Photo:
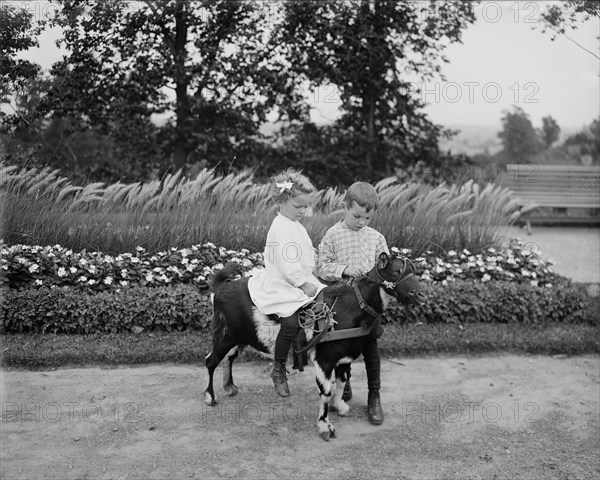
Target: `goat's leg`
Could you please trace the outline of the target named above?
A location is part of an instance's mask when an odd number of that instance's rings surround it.
[[[213,348],[209,354],[205,358],[205,365],[208,371],[208,376],[209,378],[207,387],[205,390],[204,400],[207,405],[212,406],[216,405],[217,401],[214,391],[213,383],[214,371],[228,352],[230,352],[235,345],[234,341],[226,336],[213,335]]]
[[[229,396],[234,396],[238,394],[238,389],[235,385],[233,381],[232,372],[232,366],[234,361],[242,351],[243,347],[239,345],[234,347],[227,353],[226,357],[227,363],[223,367],[223,385],[224,389]]]
[[[320,365],[315,360],[314,364],[316,380],[319,391],[319,411],[317,425],[320,434],[323,439],[327,441],[331,438],[335,438],[335,429],[328,416],[329,403],[332,395],[332,385],[334,377],[334,373],[333,368],[322,369]]]
[[[336,386],[335,393],[333,396],[332,407],[335,408],[340,416],[344,416],[348,414],[350,408],[344,400],[342,400],[345,385],[348,380],[348,376],[350,363],[338,364],[335,370]]]

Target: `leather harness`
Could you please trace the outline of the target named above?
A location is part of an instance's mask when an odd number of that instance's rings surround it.
[[[295,363],[300,371],[304,371],[302,367],[305,362],[301,360],[302,356],[306,357],[305,353],[319,343],[334,341],[365,336],[369,334],[375,322],[369,327],[365,326],[339,330],[334,329],[335,320],[332,318],[335,312],[331,312],[323,318],[319,318],[315,320],[317,334],[312,337],[302,348],[297,349],[294,346],[294,353]],[[397,280],[393,282],[384,279],[376,268],[374,270],[381,281],[379,283],[389,295],[393,295],[393,291],[398,285],[414,276],[413,272],[405,275],[410,260],[405,257],[404,267]],[[380,318],[381,314],[377,313],[364,299],[357,285],[357,282],[353,279],[351,283],[361,310],[376,319]],[[310,304],[307,308],[312,308],[316,315],[325,308],[323,300],[324,294],[322,290],[315,299],[314,303]],[[336,298],[331,308],[335,305]]]

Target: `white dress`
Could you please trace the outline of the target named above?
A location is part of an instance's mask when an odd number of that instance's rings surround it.
[[[290,219],[278,213],[271,226],[268,233],[264,253],[265,269],[257,271],[249,280],[248,287],[252,301],[263,314],[275,314],[281,317],[289,317],[301,307],[311,302],[315,298],[307,296],[299,287],[306,282],[314,284],[319,291],[325,287],[314,275],[315,265],[315,249],[305,228],[298,222]]]

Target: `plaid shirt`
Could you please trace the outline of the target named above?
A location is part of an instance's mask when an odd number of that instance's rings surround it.
[[[337,281],[342,280],[342,274],[346,267],[350,266],[357,267],[361,274],[365,274],[373,268],[377,261],[379,254],[383,252],[389,253],[385,237],[377,231],[367,226],[357,231],[352,230],[346,226],[344,222],[340,221],[331,227],[326,233],[319,246],[318,251],[317,273],[320,278],[329,281]]]

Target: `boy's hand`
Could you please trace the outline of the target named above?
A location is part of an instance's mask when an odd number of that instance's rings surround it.
[[[307,282],[304,283],[304,284],[299,287],[307,296],[311,297],[315,296],[317,292],[317,288],[314,284]]]
[[[355,278],[361,275],[360,271],[357,267],[347,266],[343,272],[342,276],[348,277]]]

